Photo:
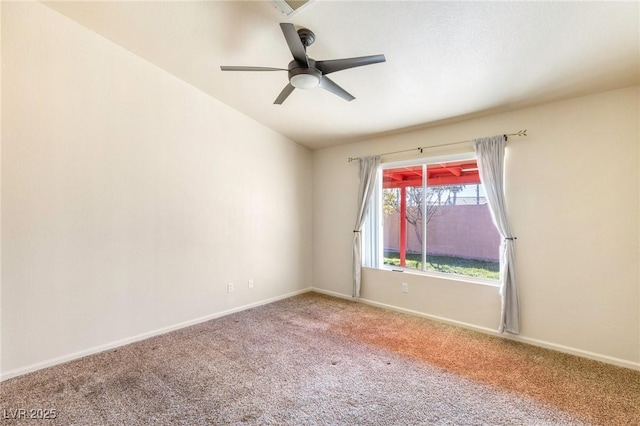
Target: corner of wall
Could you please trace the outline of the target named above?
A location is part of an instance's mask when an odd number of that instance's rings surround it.
[[[2,373],[2,319],[2,248],[2,189],[2,135],[0,134],[0,377]],[[2,123],[2,86],[3,88],[2,79],[2,49],[1,36],[0,38],[0,124]],[[2,32],[2,2],[0,2],[0,35]],[[0,133],[2,126],[0,126]]]

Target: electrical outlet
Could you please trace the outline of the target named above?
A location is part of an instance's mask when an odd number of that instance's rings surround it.
[[[402,292],[404,293],[408,293],[408,283],[402,283]]]
[[[228,285],[228,292],[233,292],[234,290],[234,286],[233,282],[229,282]]]
[[[249,279],[248,282],[248,288],[251,289],[254,287],[254,283],[253,279]]]

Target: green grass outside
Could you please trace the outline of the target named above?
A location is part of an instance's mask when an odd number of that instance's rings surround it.
[[[494,280],[499,280],[499,263],[495,262],[460,258],[444,256],[434,256],[428,255],[427,258],[426,270],[438,272],[455,274]],[[410,269],[422,270],[422,254],[407,253],[406,258],[406,267]],[[399,252],[384,252],[384,265],[400,266]]]

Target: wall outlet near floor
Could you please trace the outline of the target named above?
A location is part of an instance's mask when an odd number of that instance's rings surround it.
[[[249,279],[248,282],[248,288],[251,289],[254,287],[254,283],[253,279]]]
[[[402,292],[404,293],[408,293],[408,283],[402,283]]]
[[[233,282],[229,282],[228,285],[228,292],[233,292],[234,290],[234,284]]]

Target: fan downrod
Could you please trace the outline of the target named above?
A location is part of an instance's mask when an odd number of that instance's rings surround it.
[[[302,28],[298,30],[297,31],[297,35],[298,34],[302,43],[305,48],[305,49],[314,43],[315,39],[315,34],[310,30],[306,28]]]

